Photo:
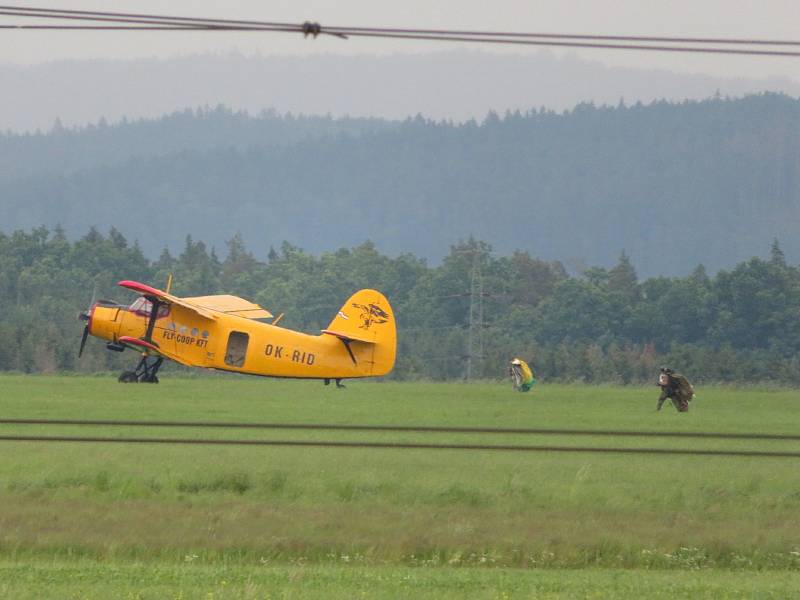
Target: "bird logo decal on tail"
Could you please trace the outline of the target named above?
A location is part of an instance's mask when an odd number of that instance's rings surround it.
[[[352,306],[361,310],[360,318],[362,324],[358,327],[367,331],[370,328],[372,324],[379,324],[386,323],[391,316],[384,310],[375,304],[363,304],[353,303]]]

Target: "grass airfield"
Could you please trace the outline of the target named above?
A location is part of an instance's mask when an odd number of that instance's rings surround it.
[[[261,598],[530,598],[786,598],[800,595],[800,460],[783,458],[532,453],[487,451],[191,446],[2,442],[0,451],[0,597]],[[120,385],[111,377],[46,377],[0,376],[0,417],[568,428],[797,434],[798,390],[700,388],[689,414],[677,414],[670,405],[655,413],[656,388],[541,385],[528,394],[514,394],[506,384],[352,383],[343,391],[319,383],[232,377],[165,378],[160,385]],[[1,425],[0,434],[129,436],[579,445],[800,451],[797,442],[444,434],[326,432]]]

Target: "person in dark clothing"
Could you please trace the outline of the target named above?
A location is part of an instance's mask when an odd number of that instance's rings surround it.
[[[694,396],[694,392],[693,388],[686,377],[680,374],[676,373],[671,369],[662,367],[657,384],[662,389],[657,404],[657,411],[660,411],[665,400],[669,398],[676,409],[680,412],[688,412],[689,408],[689,403]]]

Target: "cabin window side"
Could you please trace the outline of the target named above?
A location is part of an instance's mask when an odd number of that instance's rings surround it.
[[[236,367],[240,368],[244,366],[250,336],[246,333],[233,331],[229,334],[225,358],[225,364],[232,367]]]

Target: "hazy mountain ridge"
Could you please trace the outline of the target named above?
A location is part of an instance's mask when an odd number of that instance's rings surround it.
[[[35,176],[0,184],[0,220],[6,229],[61,223],[71,235],[81,234],[89,224],[118,228],[153,257],[165,245],[177,251],[187,233],[220,247],[238,230],[258,256],[265,256],[269,247],[286,239],[315,253],[372,239],[383,251],[398,253],[407,251],[436,260],[445,255],[451,243],[472,235],[490,242],[502,254],[522,247],[543,258],[611,266],[624,248],[642,275],[684,274],[702,262],[712,271],[765,252],[774,237],[779,238],[790,261],[800,260],[800,101],[781,95],[768,94],[741,99],[608,107],[583,104],[566,114],[544,111],[489,116],[484,123],[446,124],[417,119],[357,136],[331,136],[274,147],[224,148],[181,152],[154,158],[135,158],[114,166],[94,167],[66,176]]]
[[[501,111],[543,106],[563,111],[583,101],[616,104],[620,98],[632,101],[699,99],[710,97],[717,91],[724,95],[738,96],[769,89],[800,96],[800,82],[777,78],[723,78],[653,69],[610,67],[572,55],[557,56],[548,51],[505,54],[463,50],[377,56],[313,55],[304,57],[274,56],[209,55],[123,61],[61,61],[26,67],[0,65],[0,78],[7,93],[0,95],[0,129],[26,130],[49,129],[58,117],[67,126],[97,122],[101,116],[112,122],[127,118],[154,118],[187,107],[224,105],[256,114],[271,107],[280,112],[366,116],[399,119],[420,113],[429,118],[463,120],[482,117],[490,110]]]
[[[359,118],[333,118],[329,116],[305,116],[279,115],[273,110],[265,110],[255,115],[219,106],[213,108],[185,109],[154,119],[123,120],[111,125],[106,120],[80,127],[65,128],[59,121],[48,133],[0,133],[0,180],[45,174],[67,174],[77,170],[120,163],[136,157],[164,156],[185,151],[201,151],[219,147],[242,149],[250,147],[278,146],[335,135],[357,135],[394,126],[393,122],[381,119]]]

